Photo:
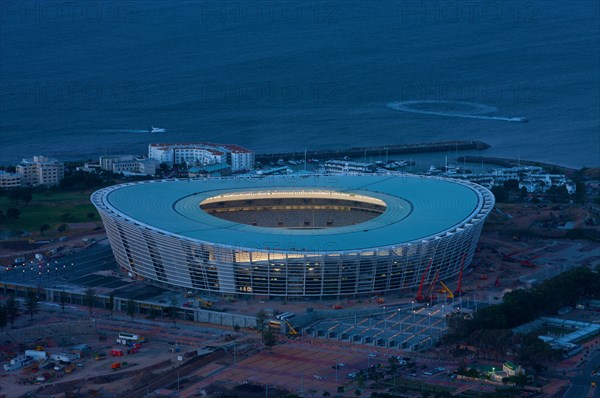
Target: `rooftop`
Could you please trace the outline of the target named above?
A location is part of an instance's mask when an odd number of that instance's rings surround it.
[[[488,213],[493,205],[493,197],[487,190],[474,184],[444,179],[404,175],[370,175],[366,176],[341,176],[277,177],[246,179],[236,178],[219,179],[151,181],[113,186],[94,193],[92,200],[96,204],[140,224],[167,234],[173,234],[194,240],[249,248],[294,251],[348,251],[397,245],[445,236],[464,226],[481,212]],[[274,192],[290,194],[296,192],[300,197],[308,191],[340,193],[377,198],[387,204],[383,214],[363,223],[334,228],[305,230],[301,229],[269,228],[240,224],[215,217],[200,209],[200,202],[218,195],[247,192],[253,196],[260,193],[266,197]]]

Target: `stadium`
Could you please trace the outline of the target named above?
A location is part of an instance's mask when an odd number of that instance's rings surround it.
[[[456,280],[462,265],[470,264],[486,217],[494,206],[494,197],[486,188],[467,182],[431,177],[404,175],[312,176],[149,181],[112,186],[95,192],[91,197],[102,218],[116,261],[132,277],[171,289],[190,290],[203,294],[289,298],[333,298],[362,296],[416,288],[424,277],[430,284],[436,277],[449,283]]]

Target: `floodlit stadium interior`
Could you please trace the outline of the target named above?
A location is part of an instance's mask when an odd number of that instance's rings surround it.
[[[382,200],[361,195],[353,195],[330,191],[318,192],[309,191],[293,192],[275,192],[254,192],[219,196],[206,199],[200,205],[201,209],[212,215],[229,221],[256,226],[297,229],[309,229],[330,228],[363,223],[384,213],[386,206]]]

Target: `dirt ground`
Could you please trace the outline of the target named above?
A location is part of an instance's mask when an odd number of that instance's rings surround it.
[[[84,365],[75,367],[72,373],[56,372],[51,367],[33,372],[20,370],[9,372],[0,371],[0,397],[17,397],[40,388],[42,384],[34,385],[16,384],[28,380],[33,380],[40,375],[55,376],[52,383],[44,383],[45,395],[59,394],[62,398],[65,391],[75,386],[82,391],[101,391],[100,397],[115,397],[119,393],[132,386],[132,379],[128,377],[120,379],[119,375],[133,371],[138,374],[148,367],[156,367],[153,371],[159,373],[178,365],[198,349],[209,345],[221,346],[230,342],[233,338],[228,331],[205,325],[180,322],[175,326],[167,319],[158,319],[153,322],[142,320],[132,322],[130,318],[117,316],[111,317],[105,311],[95,310],[92,319],[85,308],[70,306],[64,313],[55,307],[46,307],[30,321],[30,316],[23,316],[16,321],[14,329],[9,327],[0,336],[0,359],[4,359],[40,345],[50,354],[68,351],[70,347],[80,344],[86,344],[91,348],[87,356],[75,362]],[[148,340],[136,354],[113,357],[109,354],[113,348],[127,349],[116,343],[116,336],[122,331],[139,334]],[[127,362],[128,366],[115,371],[111,369],[111,365],[117,362]],[[246,340],[254,334],[241,332],[235,336],[241,340]],[[106,353],[106,359],[95,360],[94,353]],[[60,385],[56,388],[47,388],[53,385]]]

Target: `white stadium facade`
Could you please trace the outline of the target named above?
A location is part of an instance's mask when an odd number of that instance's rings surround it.
[[[456,280],[461,268],[470,264],[485,220],[495,204],[491,191],[472,183],[440,178],[406,175],[364,175],[360,176],[311,176],[150,181],[113,186],[95,192],[91,199],[102,217],[116,261],[123,269],[134,277],[169,289],[190,290],[206,294],[271,297],[276,298],[330,298],[362,296],[416,288],[424,277],[428,284],[436,278],[449,282]]]

